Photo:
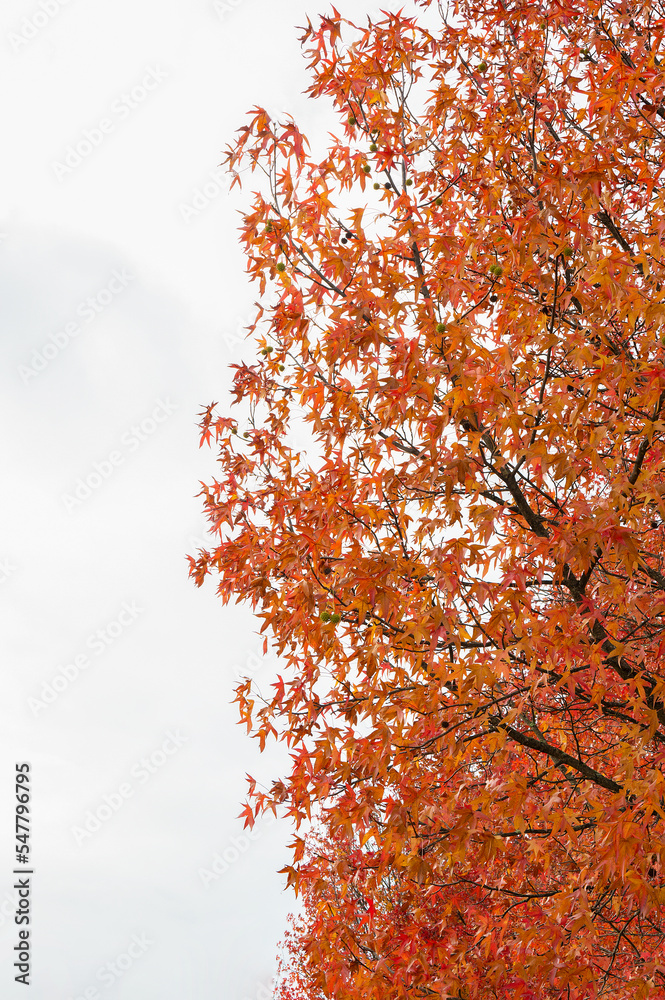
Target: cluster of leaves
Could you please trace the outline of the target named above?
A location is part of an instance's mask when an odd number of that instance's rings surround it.
[[[354,998],[393,995],[395,982],[402,982],[406,994],[409,984],[432,982],[432,969],[436,969],[439,980],[446,975],[448,995],[466,1000],[475,992],[473,982],[457,980],[449,965],[461,946],[472,947],[478,928],[486,919],[485,905],[492,890],[486,883],[496,868],[490,861],[468,879],[451,877],[447,883],[423,885],[420,892],[414,895],[409,871],[396,866],[383,870],[379,851],[360,847],[358,841],[339,831],[325,835],[319,834],[308,837],[308,862],[302,865],[302,911],[286,935],[278,975],[277,1000],[322,1000],[326,997]],[[514,969],[502,976],[502,987],[490,994],[506,1000],[517,994],[527,1000],[556,1000],[561,993],[550,986],[531,986],[527,978],[528,970]],[[440,995],[435,989],[420,986],[411,991],[417,995]],[[538,909],[536,904],[531,909],[532,918],[538,920]],[[482,980],[474,985],[484,996]]]
[[[249,275],[259,283],[255,362],[235,366],[234,394],[247,418],[247,431],[211,405],[202,416],[202,441],[219,447],[220,477],[202,491],[218,547],[190,559],[195,582],[218,576],[221,599],[250,601],[286,667],[264,700],[245,681],[236,689],[241,718],[262,743],[275,735],[291,746],[292,769],[267,792],[250,785],[247,822],[264,809],[282,809],[297,825],[317,822],[324,838],[309,850],[298,835],[287,877],[308,903],[293,946],[304,962],[284,998],[508,997],[632,998],[665,996],[665,670],[664,282],[665,13],[659,2],[456,0],[449,9],[421,0],[419,18],[392,12],[362,28],[333,12],[303,32],[315,99],[331,103],[342,124],[319,161],[293,121],[277,122],[257,108],[226,157],[235,182],[256,169],[266,178],[242,224]]]

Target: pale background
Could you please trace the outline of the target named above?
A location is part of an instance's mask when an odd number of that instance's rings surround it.
[[[236,236],[237,212],[252,190],[229,194],[217,168],[222,151],[253,105],[292,112],[305,132],[323,137],[333,122],[302,95],[309,81],[295,28],[329,7],[315,0],[4,0],[0,11],[1,81],[0,269],[2,288],[0,599],[2,606],[0,728],[0,995],[24,998],[27,989],[13,982],[13,779],[15,762],[29,760],[33,767],[33,1000],[211,1000],[215,998],[262,1000],[269,995],[276,950],[294,901],[277,872],[288,860],[289,831],[283,823],[258,823],[253,841],[243,838],[240,813],[247,771],[267,782],[285,766],[285,755],[274,747],[261,757],[239,725],[232,701],[235,674],[249,672],[268,685],[275,662],[261,657],[256,622],[247,609],[222,608],[212,583],[198,591],[188,578],[185,558],[205,537],[197,486],[214,472],[212,455],[198,449],[197,415],[204,404],[227,398],[229,364],[252,355],[241,339],[257,291],[248,284]],[[355,18],[400,4],[337,0],[336,7]],[[57,167],[88,132],[99,143],[72,168]],[[105,820],[86,832],[86,818],[98,810]],[[147,76],[152,90],[124,99]]]

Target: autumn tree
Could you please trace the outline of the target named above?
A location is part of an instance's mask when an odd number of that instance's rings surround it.
[[[315,155],[296,124],[255,109],[225,158],[235,180],[257,182],[240,230],[250,278],[258,283],[253,357],[234,367],[233,410],[205,408],[201,440],[219,449],[219,477],[202,489],[216,547],[191,558],[195,583],[213,576],[223,601],[249,601],[284,667],[268,692],[243,681],[236,691],[242,719],[262,744],[274,736],[290,746],[292,767],[267,790],[250,783],[247,823],[264,809],[281,809],[296,826],[287,879],[308,901],[296,948],[310,970],[297,989],[338,1000],[419,997],[631,998],[665,996],[665,701],[664,434],[665,374],[664,158],[665,142],[664,8],[660,2],[460,0],[447,7],[420,0],[417,16],[385,12],[376,22],[356,26],[335,10],[305,27],[302,39],[312,79],[308,94],[338,120],[329,144]],[[304,830],[319,827],[326,849],[306,849]]]

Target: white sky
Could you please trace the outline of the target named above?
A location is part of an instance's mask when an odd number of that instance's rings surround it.
[[[294,901],[276,871],[288,862],[290,831],[279,824],[258,824],[254,840],[243,839],[240,811],[247,771],[268,781],[283,768],[285,756],[274,749],[260,758],[231,705],[236,670],[248,670],[268,683],[272,663],[257,660],[257,624],[246,609],[221,608],[212,583],[198,591],[188,579],[185,557],[205,532],[196,485],[214,472],[212,456],[198,450],[197,415],[204,404],[226,398],[229,363],[251,355],[233,337],[250,318],[256,290],[248,285],[236,238],[237,211],[252,189],[219,194],[186,223],[183,212],[220,162],[221,152],[254,104],[291,111],[307,133],[327,128],[321,110],[303,97],[308,78],[295,27],[328,6],[281,0],[4,0],[0,11],[1,87],[0,281],[2,288],[0,597],[2,610],[0,766],[0,995],[25,997],[25,987],[14,983],[13,790],[15,762],[31,761],[33,772],[32,1000],[162,1000],[263,999],[268,996],[276,948]],[[399,4],[337,0],[336,7],[354,17]],[[205,886],[200,873],[226,852],[229,867]],[[77,165],[66,152],[87,135],[95,144]],[[104,820],[92,834],[85,830],[86,815],[99,811]],[[85,496],[79,479],[96,485]]]

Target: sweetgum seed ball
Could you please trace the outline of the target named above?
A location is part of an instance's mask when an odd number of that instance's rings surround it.
[[[377,147],[376,143],[372,143],[369,148],[371,152],[376,152],[378,147]]]
[[[435,203],[437,206],[441,206],[443,204],[443,200],[441,197],[437,197],[435,201]]]
[[[373,184],[373,188],[376,190],[380,189],[380,185],[377,181]]]
[[[446,326],[445,328],[445,324],[439,322],[436,326],[436,332],[441,333],[445,332]]]
[[[276,266],[277,271],[282,272],[286,271],[285,270],[285,265],[283,262],[279,262]]]

